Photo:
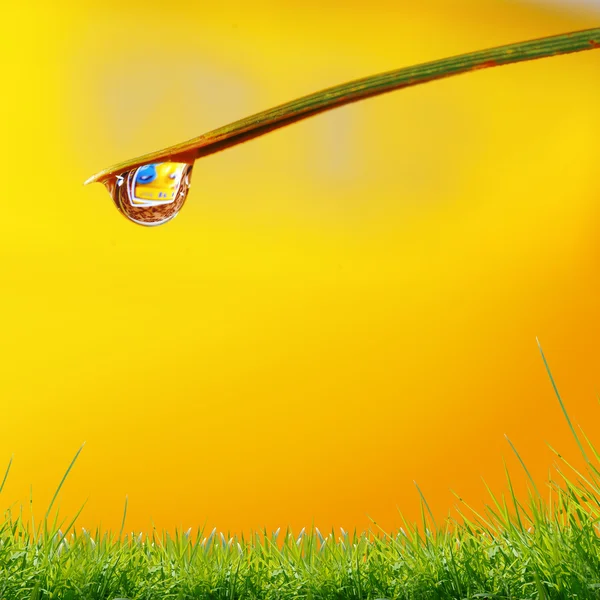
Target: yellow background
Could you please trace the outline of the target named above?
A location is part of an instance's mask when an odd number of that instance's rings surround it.
[[[4,10],[2,30],[2,219],[0,223],[0,324],[1,462],[15,461],[1,500],[4,507],[27,505],[32,485],[34,509],[40,517],[77,448],[87,443],[60,496],[61,515],[70,516],[89,497],[79,525],[119,529],[126,494],[130,498],[126,531],[196,526],[241,532],[266,527],[367,528],[370,515],[387,530],[401,526],[399,510],[411,520],[419,515],[416,479],[437,517],[443,518],[456,504],[450,487],[478,508],[487,500],[482,475],[495,491],[506,490],[501,457],[505,457],[521,493],[525,479],[502,434],[508,434],[541,485],[554,459],[545,440],[574,458],[576,452],[536,347],[539,336],[574,421],[597,441],[600,342],[599,137],[600,51],[473,73],[350,105],[197,162],[188,203],[174,222],[153,230],[135,226],[118,214],[102,185],[82,187],[84,179],[111,164],[185,140],[249,114],[347,80],[467,51],[599,25],[590,15],[498,0],[327,2],[189,2],[64,2],[20,2]]]

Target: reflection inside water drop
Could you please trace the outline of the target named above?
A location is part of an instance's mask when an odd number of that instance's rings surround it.
[[[120,174],[111,178],[105,184],[117,207],[129,220],[144,226],[153,226],[162,224],[172,219],[178,214],[184,203],[188,194],[193,163],[173,162],[163,162],[159,163],[150,163]]]

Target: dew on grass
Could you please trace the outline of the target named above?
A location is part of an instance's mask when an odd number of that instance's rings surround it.
[[[178,214],[186,200],[189,190],[193,163],[167,161],[163,162],[146,164],[112,177],[104,182],[118,210],[127,218],[135,223],[145,226],[154,226],[163,224],[171,220]]]

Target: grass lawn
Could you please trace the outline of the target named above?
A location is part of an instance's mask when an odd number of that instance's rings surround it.
[[[203,531],[145,536],[123,533],[127,509],[126,504],[120,533],[78,531],[75,524],[82,508],[71,521],[58,523],[58,513],[50,520],[53,504],[81,449],[77,453],[59,485],[42,522],[37,524],[7,510],[0,531],[0,600],[82,600],[251,599],[389,599],[538,598],[543,599],[600,598],[600,538],[597,531],[600,518],[600,472],[595,464],[600,457],[584,433],[576,434],[542,352],[543,359],[568,424],[586,461],[586,473],[578,472],[554,449],[559,462],[569,469],[569,477],[557,466],[557,480],[550,478],[542,495],[510,440],[531,484],[526,505],[514,496],[510,474],[506,469],[508,491],[499,499],[492,494],[484,515],[474,512],[462,499],[458,520],[448,517],[443,524],[436,523],[421,493],[421,523],[407,524],[397,532],[386,533],[374,523],[370,531],[321,533],[317,527],[310,531],[253,532],[251,539]],[[10,462],[0,486],[1,492],[10,470]]]

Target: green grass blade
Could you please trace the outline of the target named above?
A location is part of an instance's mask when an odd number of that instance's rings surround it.
[[[512,481],[505,461],[503,459],[503,464],[508,484],[511,497],[515,510],[517,521],[519,525],[519,528],[522,532],[524,529],[520,514],[520,506],[517,501],[512,484]],[[507,517],[507,521],[511,522],[508,511],[505,507],[505,513]]]
[[[504,434],[505,437],[517,457],[525,472],[527,476],[531,482],[538,497],[541,498],[541,495],[530,473],[520,455],[511,441],[508,436]]]
[[[600,48],[600,27],[487,49],[374,75],[326,89],[250,116],[185,142],[120,163],[106,169],[89,178],[85,183],[102,182],[117,174],[127,171],[146,163],[179,158],[193,160],[217,152],[320,113],[354,102],[396,90],[473,71],[548,57]]]
[[[128,501],[128,497],[126,494],[124,510],[120,531],[119,534],[119,540],[121,539],[125,525],[126,518],[127,512]]]
[[[45,518],[45,522],[46,522],[51,510],[54,503],[68,475],[75,463],[84,446],[85,446],[85,441],[77,452],[75,456],[71,462],[59,484],[58,488],[56,490],[48,508],[46,512]]]
[[[538,346],[540,352],[547,372],[553,387],[555,393],[558,399],[564,415],[566,419],[574,437],[586,462],[590,462],[588,457],[571,422],[571,421],[563,401],[561,397],[553,377],[540,343],[538,339],[536,338]]]
[[[427,509],[428,512],[432,520],[433,526],[434,524],[436,535],[438,531],[438,527],[436,521],[430,508],[424,495],[418,485],[416,481],[412,480],[414,484],[417,489],[422,501]]]
[[[1,494],[4,487],[11,467],[14,455],[12,455],[10,459],[6,470],[1,484],[0,485],[0,492]]]

